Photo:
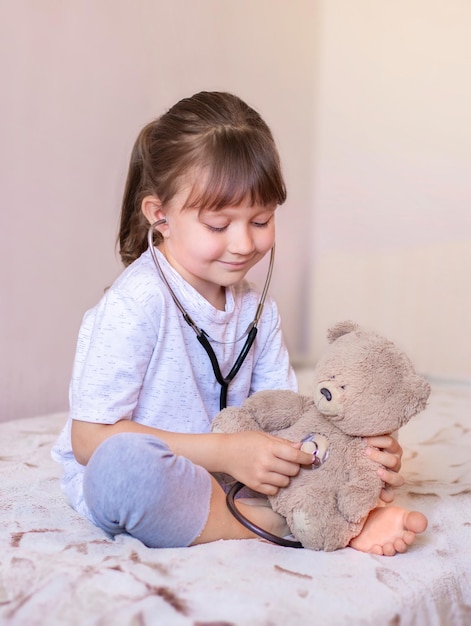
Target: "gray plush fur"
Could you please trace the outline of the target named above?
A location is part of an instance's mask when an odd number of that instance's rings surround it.
[[[358,534],[369,511],[376,506],[383,483],[377,475],[377,464],[371,461],[364,452],[366,444],[363,437],[392,433],[425,408],[430,392],[430,385],[421,376],[417,375],[409,358],[387,339],[352,322],[342,322],[330,329],[328,335],[330,344],[325,354],[316,365],[313,398],[285,390],[258,392],[248,398],[242,407],[229,407],[218,414],[213,422],[213,431],[230,433],[246,430],[262,430],[292,441],[300,441],[311,432],[328,439],[328,459],[318,467],[302,468],[299,474],[290,481],[290,485],[269,498],[272,509],[284,516],[292,533],[307,549],[331,551],[344,547]]]

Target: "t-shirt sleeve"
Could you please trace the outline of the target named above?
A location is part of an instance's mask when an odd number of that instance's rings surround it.
[[[281,326],[281,320],[276,303],[270,298],[265,303],[258,334],[259,348],[252,376],[251,394],[261,390],[286,389],[297,391],[298,387],[295,374],[290,362],[289,354],[283,338]]]
[[[70,412],[72,419],[100,423],[114,423],[124,418],[131,419],[133,411],[137,404],[142,383],[153,351],[156,344],[157,332],[143,305],[128,295],[120,293],[116,288],[108,291],[98,305],[86,314],[83,320],[78,339],[73,373],[70,388]]]

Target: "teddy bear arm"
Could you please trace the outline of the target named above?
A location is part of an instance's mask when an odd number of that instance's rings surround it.
[[[266,390],[257,392],[248,398],[243,405],[250,413],[258,424],[258,428],[266,432],[273,432],[287,429],[297,423],[303,415],[312,410],[316,411],[312,399],[290,390]]]
[[[338,489],[337,498],[337,505],[340,512],[347,521],[357,523],[371,510],[376,506],[383,483],[376,473],[377,466],[367,458],[366,458],[353,466],[348,473],[347,481]]]
[[[243,407],[229,407],[222,410],[214,419],[212,425],[212,432],[219,433],[235,433],[248,430],[255,431],[260,430],[260,427],[250,413]]]

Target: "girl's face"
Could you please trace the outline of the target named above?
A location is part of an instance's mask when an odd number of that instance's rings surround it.
[[[275,206],[252,205],[247,200],[237,206],[228,206],[216,211],[201,210],[190,208],[181,209],[188,195],[188,190],[176,194],[169,206],[162,210],[162,216],[166,217],[167,223],[161,230],[163,241],[159,248],[170,263],[197,291],[217,308],[224,309],[225,303],[225,288],[240,281],[255,264],[259,262],[274,244],[275,232]]]

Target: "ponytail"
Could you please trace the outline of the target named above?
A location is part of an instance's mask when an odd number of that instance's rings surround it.
[[[155,192],[151,185],[146,171],[150,159],[148,145],[152,139],[151,135],[153,122],[142,129],[134,145],[131,156],[121,209],[121,219],[118,239],[120,256],[123,264],[127,266],[140,256],[148,247],[147,238],[147,233],[149,225],[141,210],[141,203],[145,196]],[[154,236],[160,237],[157,231]]]

